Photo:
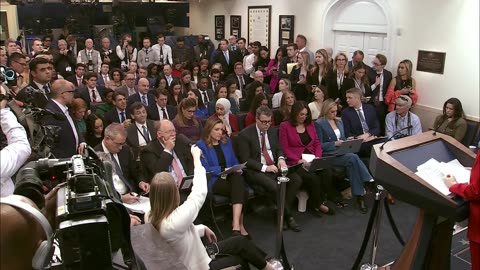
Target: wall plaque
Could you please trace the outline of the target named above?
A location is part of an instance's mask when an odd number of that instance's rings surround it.
[[[446,54],[445,52],[441,52],[427,51],[419,50],[418,52],[417,65],[417,71],[420,71],[432,73],[443,74],[444,70]]]

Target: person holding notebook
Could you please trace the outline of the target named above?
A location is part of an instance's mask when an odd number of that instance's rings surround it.
[[[329,153],[335,152],[340,145],[346,140],[345,133],[342,120],[336,118],[338,107],[337,103],[331,99],[327,99],[323,104],[319,119],[315,123],[316,131],[322,146],[323,153],[326,155]],[[364,200],[365,191],[364,184],[373,185],[373,179],[364,163],[360,159],[356,153],[347,153],[346,154],[337,156],[332,159],[333,166],[343,167],[345,168],[351,185],[352,195],[356,196],[358,208],[360,209],[361,213],[365,214],[369,211]]]

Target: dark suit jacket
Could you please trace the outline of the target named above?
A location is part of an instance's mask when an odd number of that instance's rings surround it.
[[[88,108],[89,107],[92,102],[90,97],[90,93],[88,88],[84,86],[83,86],[79,88],[78,89],[76,92],[76,96],[83,99],[87,104]],[[97,86],[96,88],[99,93],[102,100],[103,103],[105,100],[104,96],[105,88],[101,86]]]
[[[103,75],[100,73],[98,73],[97,76],[97,86],[100,86],[105,87],[105,83]]]
[[[243,74],[244,83],[246,83],[240,87],[240,82],[236,74],[232,73],[233,74],[229,74],[226,79],[228,81],[232,81],[232,80],[236,82],[239,90],[242,89],[242,96],[245,97],[246,93],[246,87],[252,80],[249,75]]]
[[[247,162],[246,167],[247,165],[248,170],[261,171],[263,165],[261,162],[262,151],[261,148],[259,134],[258,136],[256,125],[250,125],[250,126],[242,130],[237,138],[234,139],[238,141],[238,154],[240,162]],[[269,129],[267,133],[270,149],[272,152],[274,162],[277,162],[279,157],[284,155],[279,143],[277,130],[273,129]]]
[[[127,109],[129,110],[130,106],[135,102],[140,102],[142,103],[139,92],[128,97],[127,102]],[[155,96],[151,94],[147,93],[147,95],[148,105],[155,104]]]
[[[76,154],[78,146],[76,142],[73,129],[66,117],[65,120],[57,120],[52,117],[48,117],[45,121],[45,125],[53,125],[61,127],[61,129],[58,135],[58,142],[53,145],[51,149],[52,154],[57,158],[69,158]],[[49,100],[49,101],[45,108],[64,115],[64,113],[61,109],[53,100]],[[75,125],[76,132],[78,137],[78,143],[84,142],[84,139],[79,131],[77,126]]]
[[[156,103],[152,104],[153,105],[148,106],[147,111],[148,119],[156,121],[159,121],[160,119],[159,111]],[[173,106],[167,105],[166,108],[166,113],[168,114],[169,120],[173,120],[175,117],[177,113],[177,108]]]
[[[139,188],[138,184],[139,184],[137,173],[135,165],[135,160],[132,155],[129,145],[124,145],[121,150],[117,154],[124,178],[130,183],[126,184],[129,192],[139,192]],[[98,152],[103,152],[103,148],[101,143],[93,148]],[[131,186],[133,190],[130,190],[129,185]],[[115,166],[112,162],[112,166],[115,167]]]
[[[169,172],[173,157],[172,155],[165,151],[158,139],[157,139],[150,142],[143,150],[140,154],[140,158],[145,172],[145,181],[150,183],[151,180],[156,173],[166,171],[164,172]],[[175,153],[179,159],[187,175],[193,175],[194,169],[193,162],[193,158],[190,152],[190,140],[182,134],[177,134],[176,139],[174,150]]]
[[[65,79],[70,82],[73,83],[76,88],[78,88],[78,83],[76,75],[75,74],[66,78]]]
[[[114,109],[110,111],[105,113],[103,117],[104,119],[104,127],[107,127],[109,124],[114,123],[121,123],[120,120],[116,107]],[[126,108],[125,113],[126,119],[131,119],[131,116],[127,109]]]
[[[236,49],[238,50],[233,51],[231,55],[233,57],[234,61],[234,63],[239,62],[243,62],[244,57],[247,55],[248,51],[245,49],[244,48],[243,53],[240,49]]]
[[[134,160],[137,160],[139,153],[140,148],[139,143],[139,141],[138,130],[136,125],[133,120],[132,123],[127,129],[127,143],[132,149]],[[156,132],[155,122],[147,119],[146,124],[150,137],[151,140],[155,140],[157,136],[156,137],[157,130]],[[141,133],[144,130],[140,130]]]
[[[351,107],[347,107],[342,110],[341,115],[345,130],[345,137],[358,136],[364,134],[362,127],[360,119],[355,109]],[[372,105],[368,104],[362,104],[362,108],[364,115],[365,119],[369,129],[369,133],[373,135],[379,136],[381,131],[378,118],[375,109]]]
[[[386,95],[388,87],[392,79],[392,73],[389,71],[385,69],[383,71],[383,85],[382,89],[383,97]],[[371,84],[374,84],[376,79],[376,75],[377,75],[375,71],[371,70],[372,71],[368,73],[369,79]],[[373,102],[373,98],[377,96],[380,87],[376,87],[372,92],[372,99],[371,99]]]
[[[123,85],[119,87],[115,90],[118,92],[121,92],[125,94],[128,100],[128,87],[125,85]],[[139,93],[138,92],[137,86],[134,86],[135,92]]]
[[[206,90],[209,101],[215,100],[214,99],[214,91],[212,89],[208,89]],[[203,91],[199,89],[198,89],[201,95],[202,96],[198,98],[201,98],[203,101]],[[204,102],[205,106],[207,103]]]
[[[73,52],[69,50],[66,55],[60,54],[58,50],[57,49],[53,55],[53,60],[55,68],[55,70],[65,78],[73,74],[75,69],[76,61],[76,57],[73,53]],[[68,67],[70,67],[70,71],[65,70]]]
[[[47,99],[43,93],[37,92],[33,92],[32,95],[33,100],[31,100],[32,104],[37,107],[44,108],[48,104],[49,100],[50,99]],[[18,94],[16,95],[16,99],[25,103],[29,100],[29,97],[26,90],[29,86],[37,90],[42,91],[44,91],[37,88],[39,87],[32,81],[31,81],[29,85],[26,87],[20,90]],[[48,97],[51,95],[47,95]]]
[[[225,56],[223,52],[219,50],[215,55],[214,59],[214,63],[220,63],[222,66],[222,70],[224,73],[224,75],[227,75],[233,72],[233,68],[235,60],[235,57],[233,56],[233,52],[229,51],[227,51],[229,56],[229,62],[227,63]]]
[[[355,84],[354,81],[345,74],[342,85],[339,90],[338,88],[337,79],[337,71],[335,70],[332,72],[328,73],[327,80],[326,78],[327,92],[328,98],[335,100],[339,98],[341,102],[340,104],[345,108],[349,105],[346,102],[346,91],[351,88],[355,88]]]

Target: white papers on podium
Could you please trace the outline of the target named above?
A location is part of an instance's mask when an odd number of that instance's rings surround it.
[[[246,166],[246,162],[241,164],[235,165],[224,171],[219,174],[221,175],[226,175],[237,172],[243,170]]]
[[[469,183],[470,171],[465,168],[456,158],[448,163],[440,162],[432,158],[425,163],[418,166],[416,174],[425,181],[435,188],[440,192],[445,195],[449,195],[451,193],[448,188],[445,184],[443,178],[448,175],[455,176],[458,183]]]
[[[149,198],[144,196],[140,196],[139,199],[139,201],[132,204],[124,203],[123,203],[125,207],[129,209],[134,212],[142,214],[147,213],[145,212],[150,211],[151,208]]]

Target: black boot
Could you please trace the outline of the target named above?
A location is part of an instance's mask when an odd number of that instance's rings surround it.
[[[361,213],[364,214],[366,214],[368,211],[368,209],[366,205],[364,200],[364,196],[357,196],[357,204]]]

